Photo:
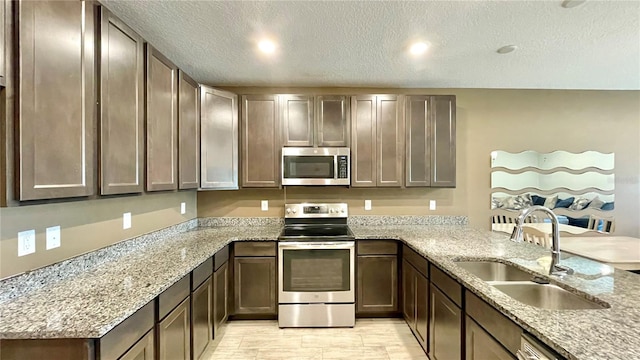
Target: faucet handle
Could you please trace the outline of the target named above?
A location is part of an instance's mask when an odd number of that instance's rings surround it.
[[[575,272],[572,268],[559,264],[557,264],[553,266],[551,274],[554,275],[571,275]]]

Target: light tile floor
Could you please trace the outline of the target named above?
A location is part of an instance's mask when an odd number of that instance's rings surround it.
[[[404,359],[428,359],[403,319],[357,319],[355,328],[293,328],[279,329],[276,321],[229,321],[221,331],[222,336],[214,340],[205,351],[201,359],[293,359],[297,360],[310,359],[364,359],[373,360],[383,359],[387,360]]]

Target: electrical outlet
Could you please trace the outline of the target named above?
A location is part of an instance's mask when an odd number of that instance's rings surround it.
[[[432,210],[436,210],[436,200],[430,200],[429,205],[429,209]]]
[[[131,228],[132,224],[131,219],[131,213],[129,212],[123,214],[123,229],[127,229]]]
[[[268,211],[268,200],[262,200],[261,203],[261,210],[264,211]]]
[[[186,204],[187,203],[183,202],[181,204],[181,214],[186,214]]]
[[[61,239],[60,226],[52,226],[54,227],[50,227],[46,228],[46,250],[49,250],[55,248],[60,247],[61,243]]]
[[[365,200],[365,202],[364,209],[368,211],[372,209],[372,205],[371,200]]]
[[[18,233],[18,257],[30,254],[35,253],[36,249],[35,237],[35,230],[31,229],[33,230],[29,230],[23,231]]]

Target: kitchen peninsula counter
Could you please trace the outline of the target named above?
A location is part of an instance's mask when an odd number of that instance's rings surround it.
[[[194,221],[190,226],[147,238],[130,240],[114,246],[120,250],[113,256],[102,255],[106,260],[81,269],[73,260],[55,266],[44,276],[44,269],[3,281],[0,286],[0,339],[59,338],[99,338],[229,243],[242,240],[261,241],[276,240],[282,225],[279,221],[254,223],[207,222],[200,218],[200,227]],[[599,310],[549,310],[536,308],[519,303],[456,265],[455,260],[496,260],[510,262],[542,274],[546,271],[536,261],[550,252],[529,243],[514,244],[504,235],[460,225],[389,225],[373,226],[369,223],[350,225],[357,239],[396,239],[402,241],[515,322],[562,355],[570,359],[621,359],[640,358],[640,311],[640,276],[573,255],[563,256],[562,262],[575,270],[576,274],[562,278],[552,277],[552,282],[559,282],[562,286],[575,288],[609,304],[611,308]]]

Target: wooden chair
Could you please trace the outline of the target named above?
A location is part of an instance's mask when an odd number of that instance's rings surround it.
[[[523,234],[523,240],[546,248],[550,248],[551,244],[550,235],[545,232],[529,226],[524,225],[522,226]]]
[[[607,233],[612,233],[615,228],[615,222],[614,218],[610,217],[602,217],[595,215],[590,215],[589,220],[587,227],[588,229],[602,232]],[[599,224],[602,224],[602,229],[598,230]]]

